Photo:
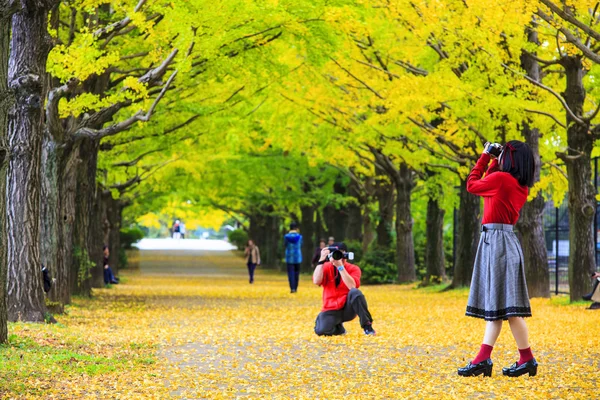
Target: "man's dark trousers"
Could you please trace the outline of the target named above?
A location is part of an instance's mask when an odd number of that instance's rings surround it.
[[[288,277],[290,288],[291,290],[296,291],[298,287],[300,271],[300,264],[289,264],[288,262],[287,267]]]
[[[364,328],[372,323],[372,317],[368,310],[366,299],[360,290],[356,289],[351,289],[348,294],[345,306],[338,310],[323,311],[317,316],[315,327],[315,333],[318,335],[336,335],[343,334],[345,331],[341,325],[343,322],[352,321],[358,314],[361,327]]]

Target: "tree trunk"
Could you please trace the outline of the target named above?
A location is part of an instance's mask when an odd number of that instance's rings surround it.
[[[466,189],[466,180],[461,179],[460,190],[460,203],[456,231],[456,261],[454,267],[453,280],[450,288],[469,287],[471,281],[480,232],[480,221],[481,217],[480,198],[469,193]]]
[[[362,229],[363,233],[362,246],[362,253],[364,254],[367,252],[370,245],[375,238],[375,233],[373,227],[373,222],[370,213],[369,204],[363,205],[362,218]]]
[[[91,231],[98,226],[91,222],[95,215],[96,179],[96,160],[92,159],[97,153],[94,148],[96,143],[85,138],[79,145],[79,154],[81,158],[81,166],[77,172],[77,188],[75,201],[74,252],[73,274],[76,278],[73,293],[91,297],[92,284],[103,278],[102,266],[98,274],[98,265],[100,261],[97,256],[103,249],[94,249]]]
[[[593,139],[589,133],[589,123],[579,124],[567,115],[567,141],[571,158],[566,160],[568,179],[568,190],[570,233],[569,275],[570,297],[571,301],[577,301],[590,290],[590,275],[595,269],[595,247],[593,229],[593,223],[596,210],[596,192],[592,182],[591,154],[593,146]],[[563,57],[563,64],[566,74],[566,88],[564,95],[566,102],[575,115],[583,116],[583,107],[586,95],[583,83],[584,69],[580,57]]]
[[[12,105],[13,99],[8,87],[8,63],[10,52],[10,19],[8,12],[4,12],[7,5],[5,1],[0,1],[0,11],[3,11],[0,17],[0,344],[6,343],[8,339],[7,316],[7,241],[6,218],[6,184],[8,160],[7,144],[8,124],[8,111]]]
[[[396,234],[397,238],[396,245],[396,253],[398,272],[398,283],[412,282],[416,279],[415,260],[413,236],[413,221],[411,213],[411,195],[414,184],[412,176],[413,172],[406,164],[402,163],[397,173],[396,186],[397,197],[396,202]]]
[[[377,236],[376,241],[376,246],[387,249],[392,246],[392,230],[394,214],[394,186],[384,174],[386,173],[377,168],[376,167],[377,176],[375,194],[378,204],[379,217],[377,223],[376,232]]]
[[[522,209],[517,227],[520,234],[523,251],[526,277],[529,297],[550,297],[549,274],[547,252],[545,243],[543,219],[545,204],[542,194],[540,193],[532,200],[527,202]],[[538,182],[540,178],[541,161],[539,153],[539,140],[540,134],[537,129],[531,129],[526,125],[523,130],[523,134],[534,155],[536,171],[535,174],[535,182]]]
[[[445,211],[440,208],[438,199],[429,198],[427,207],[426,228],[426,247],[425,251],[426,283],[437,283],[442,281],[446,278],[445,267],[445,257],[443,236],[444,218]]]
[[[525,269],[529,297],[550,297],[549,277],[547,253],[545,243],[543,218],[545,203],[542,194],[538,193],[536,197],[524,205],[517,226],[520,235],[523,249]],[[535,182],[539,182],[540,178],[541,162],[539,151],[539,143],[540,133],[538,129],[530,128],[529,124],[525,124],[522,130],[525,140],[533,152],[535,164]],[[522,67],[533,80],[540,81],[540,70],[538,62],[525,51],[521,56]],[[537,31],[533,29],[528,29],[528,42],[538,43]]]
[[[347,220],[347,224],[345,228],[344,240],[348,241],[350,240],[362,242],[363,235],[362,228],[363,223],[361,202],[362,202],[361,196],[356,184],[353,182],[348,186],[349,195],[355,199],[355,202],[348,203],[346,207]]]
[[[46,266],[53,281],[53,285],[48,295],[49,298],[53,304],[52,312],[62,313],[64,304],[60,300],[59,293],[62,291],[60,286],[64,286],[66,283],[59,279],[58,262],[58,249],[62,247],[61,238],[59,234],[60,228],[59,211],[60,213],[59,194],[59,179],[58,179],[60,159],[62,151],[53,139],[46,133],[43,140],[42,153],[41,211],[40,218],[41,229],[40,236],[40,259],[42,264]]]
[[[112,199],[111,195],[112,203],[112,208],[108,216],[110,227],[107,243],[110,251],[109,262],[114,274],[117,275],[120,268],[125,266],[120,266],[120,260],[119,255],[120,251],[120,233],[122,222],[122,213],[123,207],[120,200]]]
[[[51,42],[47,32],[48,12],[44,5],[30,4],[36,2],[28,2],[23,10],[13,16],[12,29],[11,55],[9,65],[9,83],[17,98],[9,114],[8,142],[11,155],[7,183],[7,227],[9,232],[7,245],[8,261],[8,318],[12,321],[44,321],[46,310],[43,288],[39,249],[40,231],[40,174],[41,144],[43,136],[42,123],[43,100],[45,96],[43,81],[46,75],[46,61]]]
[[[312,258],[315,247],[314,231],[315,225],[314,220],[315,210],[315,206],[303,206],[301,209],[301,222],[300,227],[303,238],[303,242],[302,253],[303,255],[302,272],[312,272]]]
[[[80,293],[76,289],[78,285],[77,267],[75,263],[75,253],[74,230],[76,210],[77,176],[78,167],[81,161],[79,157],[79,147],[72,147],[71,143],[64,151],[63,155],[59,168],[59,194],[60,198],[59,203],[59,215],[61,221],[59,231],[61,247],[58,249],[57,272],[57,286],[54,292],[63,304],[71,304],[71,293]]]

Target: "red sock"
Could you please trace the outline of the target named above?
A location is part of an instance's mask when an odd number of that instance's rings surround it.
[[[529,347],[525,349],[520,349],[519,348],[520,358],[517,364],[521,365],[533,359],[534,358],[530,347]]]
[[[482,344],[480,349],[479,352],[475,358],[471,363],[473,364],[477,364],[490,358],[493,348],[493,346],[485,345],[487,344]]]

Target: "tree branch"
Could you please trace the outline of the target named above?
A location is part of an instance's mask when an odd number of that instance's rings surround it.
[[[383,100],[386,99],[378,93],[375,89],[371,88],[368,84],[361,80],[341,65],[338,61],[331,57],[329,58],[341,69],[347,73],[347,74],[360,83],[366,88],[373,93],[379,98]]]
[[[120,162],[112,164],[112,167],[130,167],[134,166],[146,156],[154,153],[166,150],[166,148],[160,148],[152,150],[143,153],[136,158],[130,161],[122,162]]]
[[[562,19],[576,26],[591,37],[600,42],[600,33],[594,30],[590,27],[577,19],[563,10],[555,4],[549,0],[540,0],[540,2],[548,7],[552,12],[556,14]],[[538,10],[538,15],[542,11]]]
[[[78,130],[74,135],[76,139],[83,137],[87,137],[93,140],[100,140],[105,137],[112,136],[128,129],[138,121],[147,122],[151,117],[156,107],[165,94],[177,73],[176,69],[171,75],[167,82],[151,106],[147,113],[144,114],[142,110],[139,111],[128,119],[99,130],[92,129],[85,127]]]
[[[549,165],[549,166],[554,168],[558,171],[568,180],[568,175],[559,166],[551,162],[543,162],[543,164],[545,164]]]
[[[556,92],[552,89],[537,81],[524,74],[514,70],[504,63],[500,63],[503,67],[511,72],[524,78],[533,84],[547,91],[557,98],[563,106],[571,118],[577,123],[582,125],[587,126],[586,122],[581,119],[575,115],[561,95]]]
[[[101,40],[106,38],[115,32],[117,32],[122,29],[126,27],[131,21],[131,17],[127,16],[121,20],[100,29],[96,30],[93,34],[96,39]],[[146,2],[148,0],[140,0],[132,12],[138,12],[141,8]]]
[[[554,120],[558,125],[566,129],[568,127],[563,123],[562,123],[553,115],[549,113],[541,111],[528,109],[524,109],[525,112],[533,113],[547,116]]]

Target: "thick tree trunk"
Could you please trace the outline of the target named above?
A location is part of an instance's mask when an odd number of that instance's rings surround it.
[[[265,213],[261,215],[250,216],[250,221],[249,238],[254,240],[260,249],[261,255],[262,267],[269,269],[275,269],[279,268],[279,260],[278,256],[279,246],[283,238],[279,229],[279,217]]]
[[[545,246],[543,216],[545,204],[542,194],[538,193],[537,197],[523,205],[517,228],[520,233],[523,250],[526,276],[529,297],[550,297],[549,277],[547,251]],[[540,181],[541,160],[539,152],[539,143],[540,133],[538,129],[531,128],[526,123],[522,130],[525,140],[533,152],[535,163],[535,182]],[[525,51],[521,57],[522,67],[533,80],[540,81],[540,70],[538,62]],[[528,29],[528,40],[533,43],[539,43],[536,29]]]
[[[592,182],[591,155],[593,147],[593,139],[588,132],[589,123],[579,124],[567,116],[567,141],[571,158],[566,160],[568,179],[568,190],[570,233],[569,275],[570,297],[571,301],[577,301],[590,290],[590,275],[595,269],[595,247],[593,229],[593,222],[596,210],[596,192]],[[586,95],[583,83],[584,69],[580,57],[563,57],[563,65],[565,69],[567,86],[564,95],[566,102],[575,115],[583,116],[583,107]]]
[[[480,231],[481,210],[480,205],[480,198],[469,193],[466,189],[466,181],[461,179],[460,190],[460,203],[456,230],[456,255],[453,275],[452,288],[466,287],[470,286],[473,271],[473,267],[479,239]]]
[[[426,283],[440,282],[445,279],[446,275],[445,270],[445,257],[443,236],[444,218],[445,211],[440,208],[438,199],[429,198],[427,207],[426,228],[426,247],[425,251],[426,279]]]
[[[530,297],[550,297],[548,261],[544,235],[544,228],[543,219],[545,204],[542,194],[540,193],[532,200],[527,202],[522,209],[517,227],[520,234],[524,257],[525,269],[528,291]],[[539,153],[539,140],[540,134],[537,129],[530,129],[527,125],[523,130],[523,134],[534,155],[536,170],[535,177],[535,181],[538,182],[540,178],[541,159]]]
[[[60,219],[59,215],[60,211],[59,196],[59,167],[62,150],[58,148],[56,142],[46,133],[44,137],[42,152],[41,212],[40,217],[41,230],[40,237],[40,257],[41,263],[47,267],[52,278],[53,282],[53,286],[48,294],[49,299],[53,303],[52,312],[63,312],[64,303],[60,301],[61,286],[68,286],[68,282],[64,282],[59,278],[58,263],[58,251],[62,246],[60,233]]]
[[[394,185],[384,174],[380,169],[376,168],[377,174],[375,195],[377,199],[379,215],[377,223],[376,232],[377,236],[376,241],[376,246],[383,248],[391,248],[393,239],[392,235],[394,212]]]
[[[8,320],[44,321],[46,310],[42,281],[39,250],[40,230],[40,174],[41,144],[43,136],[42,123],[43,100],[45,96],[43,81],[46,75],[46,62],[49,49],[50,39],[47,33],[48,9],[33,2],[28,2],[23,10],[13,16],[12,29],[11,55],[9,65],[9,80],[11,88],[15,92],[16,101],[9,114],[8,142],[11,155],[7,183],[7,199],[8,241],[7,245],[8,261]]]
[[[397,174],[396,185],[397,198],[396,201],[396,234],[397,238],[396,245],[396,253],[398,272],[398,283],[412,282],[416,279],[415,260],[413,236],[413,221],[411,213],[411,195],[414,184],[412,176],[413,172],[406,164],[402,163]]]
[[[57,289],[55,293],[63,304],[70,304],[71,300],[71,293],[80,293],[76,289],[78,285],[77,267],[75,263],[75,253],[74,230],[76,210],[77,176],[78,167],[80,163],[79,152],[79,148],[69,146],[64,151],[59,170],[60,187],[59,194],[60,198],[59,205],[59,214],[61,222],[59,229],[60,241],[61,245],[58,250],[57,271]]]
[[[0,116],[0,344],[6,343],[8,338],[7,317],[7,241],[6,218],[6,184],[8,160],[7,144],[8,124],[8,111],[12,104],[13,97],[9,91],[8,84],[8,63],[10,52],[10,18],[6,9],[7,5],[5,1],[0,1]]]
[[[373,228],[373,222],[369,210],[369,205],[367,204],[363,206],[362,217],[362,229],[363,233],[362,246],[362,253],[364,254],[367,252],[370,245],[375,238],[375,232]]]
[[[315,206],[303,206],[301,209],[301,220],[300,227],[303,238],[303,242],[302,253],[303,255],[302,272],[312,272],[312,259],[314,250],[316,246],[314,236],[315,225],[314,220],[315,210]]]
[[[81,166],[77,172],[77,186],[75,202],[74,251],[74,266],[75,285],[72,292],[85,296],[91,296],[91,290],[94,281],[101,280],[103,276],[102,265],[98,274],[102,248],[94,249],[91,231],[98,226],[91,221],[96,216],[95,211],[96,189],[96,159],[91,159],[97,155],[97,146],[95,142],[85,139],[79,145],[79,154],[81,158]]]

